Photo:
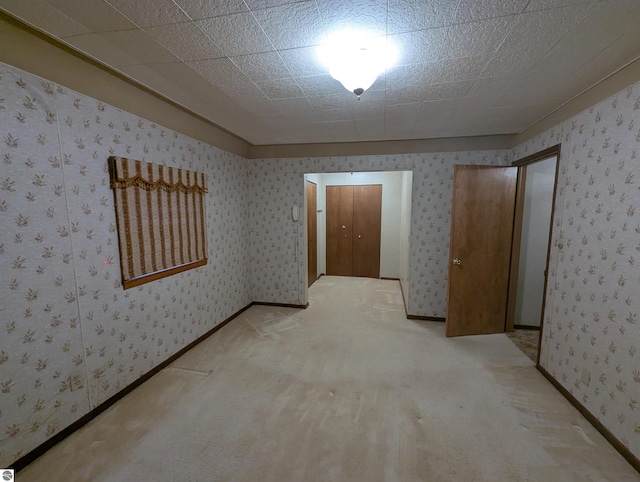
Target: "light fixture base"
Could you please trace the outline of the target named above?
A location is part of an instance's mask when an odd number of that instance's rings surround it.
[[[356,96],[357,96],[358,100],[360,100],[360,96],[364,93],[364,89],[362,88],[357,88],[353,91]]]

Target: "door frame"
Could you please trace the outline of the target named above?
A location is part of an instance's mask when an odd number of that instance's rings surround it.
[[[511,166],[518,167],[518,177],[516,195],[516,200],[511,257],[511,262],[507,306],[506,332],[514,332],[514,327],[520,253],[521,248],[526,174],[526,166],[555,156],[556,160],[556,166],[549,231],[549,238],[547,244],[547,254],[544,274],[543,293],[540,320],[540,326],[536,362],[536,366],[540,366],[540,357],[545,308],[546,304],[547,287],[553,226],[555,211],[561,150],[561,143],[512,162]]]

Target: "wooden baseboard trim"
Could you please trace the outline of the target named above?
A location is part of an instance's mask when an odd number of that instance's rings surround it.
[[[17,472],[24,468],[57,444],[85,425],[132,391],[191,349],[222,328],[235,318],[252,306],[254,304],[250,303],[180,350],[123,389],[106,400],[83,416],[25,455],[9,466]]]
[[[272,306],[277,307],[295,308],[304,309],[308,308],[309,304],[310,303],[302,304],[288,304],[284,303],[264,302],[253,302],[252,305]]]
[[[529,330],[536,331],[540,331],[540,327],[539,326],[523,325],[514,325],[513,328],[516,329]]]
[[[585,417],[607,440],[639,473],[640,471],[640,460],[618,439],[581,403],[547,371],[538,364],[537,368],[548,381]]]
[[[437,317],[423,316],[407,314],[407,319],[416,320],[428,321],[445,322],[447,318],[441,317]]]

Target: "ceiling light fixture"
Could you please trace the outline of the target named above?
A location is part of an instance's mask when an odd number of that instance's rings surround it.
[[[364,91],[371,87],[378,77],[382,73],[394,63],[396,55],[395,49],[387,42],[385,37],[367,38],[355,33],[344,32],[333,36],[328,44],[321,46],[319,51],[320,57],[324,64],[328,66],[330,75],[337,80],[348,90],[356,95],[359,100]]]

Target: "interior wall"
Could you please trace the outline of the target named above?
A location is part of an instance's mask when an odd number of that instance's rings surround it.
[[[399,274],[400,281],[404,298],[405,310],[409,314],[409,303],[408,296],[410,292],[409,285],[409,260],[412,210],[411,200],[412,194],[412,173],[408,171],[403,171],[402,176],[402,193],[400,217],[401,221],[400,232]]]
[[[565,388],[635,456],[640,458],[640,374],[637,349],[640,344],[640,308],[638,263],[640,259],[640,201],[638,159],[640,152],[640,81],[512,149],[511,159],[515,160],[561,143],[558,186],[552,229],[552,241],[541,347],[540,365]]]
[[[371,156],[285,158],[249,160],[251,201],[252,295],[255,301],[295,304],[305,304],[307,300],[305,274],[306,250],[304,229],[295,226],[290,219],[290,210],[293,205],[304,205],[304,174],[308,172],[318,173],[390,171],[411,171],[413,176],[411,200],[412,206],[408,284],[409,292],[404,294],[409,298],[408,315],[443,318],[445,316],[448,267],[453,170],[455,164],[505,165],[508,161],[508,150],[448,152]]]
[[[530,164],[524,167],[526,171],[522,229],[515,314],[515,324],[525,326],[540,326],[544,288],[545,270],[547,258],[556,169],[557,157],[553,157]]]
[[[317,187],[317,242],[317,272],[319,277],[322,274],[326,274],[326,220],[325,216],[326,196],[325,187],[323,183],[322,175],[310,173],[306,175],[306,180],[315,183]]]
[[[319,230],[318,238],[321,232],[324,238],[322,243],[323,249],[318,251],[318,264],[319,272],[326,274],[326,186],[337,185],[355,185],[382,184],[381,239],[380,276],[384,278],[399,278],[400,230],[400,205],[402,197],[402,172],[350,172],[348,173],[333,173],[317,174],[316,178],[321,184],[317,187],[322,190],[322,197],[318,194],[318,210],[322,210],[318,217]]]
[[[251,302],[250,284],[248,168],[246,160],[64,87],[4,64],[0,64],[0,109],[2,173],[0,183],[0,264],[4,272],[0,286],[2,323],[0,341],[0,466],[5,468]],[[124,291],[122,287],[113,195],[109,185],[107,159],[111,154],[207,173],[209,192],[205,201],[209,258],[208,265]]]

